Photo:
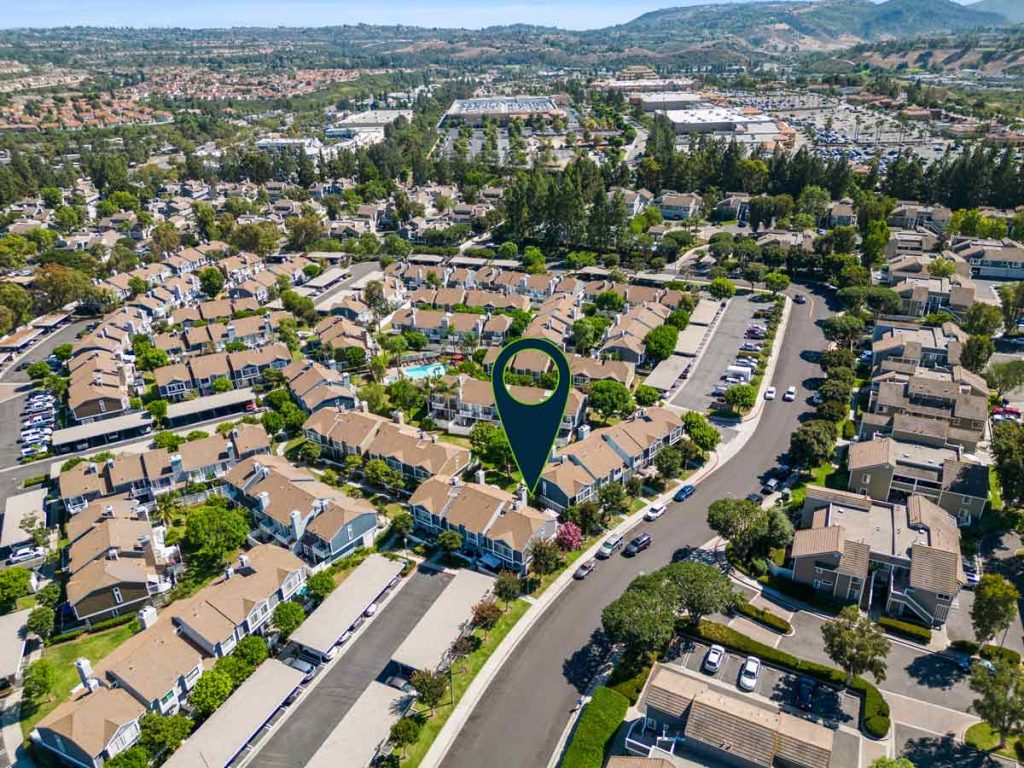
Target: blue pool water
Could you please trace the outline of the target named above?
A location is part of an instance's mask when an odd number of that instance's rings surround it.
[[[409,367],[402,369],[403,375],[410,379],[421,379],[435,377],[444,375],[446,370],[444,365],[439,363],[429,364]]]

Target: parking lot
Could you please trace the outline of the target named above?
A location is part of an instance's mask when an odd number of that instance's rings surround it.
[[[272,734],[248,764],[265,768],[301,767],[306,765],[338,724],[374,680],[383,681],[385,669],[394,653],[452,579],[448,574],[420,568],[380,611],[361,635],[354,639],[299,702],[295,710]]]
[[[714,399],[712,392],[729,366],[733,364],[745,339],[746,330],[758,310],[771,306],[767,303],[753,301],[751,297],[740,296],[732,299],[719,320],[713,336],[687,380],[671,401],[672,405],[696,411],[707,411]]]
[[[796,707],[794,703],[800,676],[762,663],[755,689],[752,693],[770,701],[784,711],[835,728],[842,724],[856,730],[859,726],[860,710],[861,703],[859,697],[820,683],[813,696],[813,706],[811,712],[805,712]],[[695,641],[687,641],[682,648],[678,662],[687,668],[734,687],[738,695],[744,695],[735,685],[745,656],[728,651],[718,673],[712,674],[702,671],[703,659],[710,645]]]

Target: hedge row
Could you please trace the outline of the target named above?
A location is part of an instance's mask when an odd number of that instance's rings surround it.
[[[927,645],[931,642],[932,632],[929,628],[909,622],[889,617],[883,616],[877,620],[878,625],[888,632],[912,641]]]
[[[125,615],[95,623],[89,628],[81,628],[73,630],[60,634],[51,636],[46,643],[51,646],[71,641],[85,634],[92,634],[137,621],[136,616],[132,614]]]
[[[782,634],[788,634],[792,632],[792,626],[788,621],[766,609],[759,608],[749,603],[742,603],[734,609],[739,613],[754,621]]]
[[[658,654],[649,654],[644,657],[634,660],[625,655],[616,665],[606,682],[606,686],[626,697],[631,705],[636,704]]]
[[[980,650],[980,656],[984,659],[994,662],[1001,659],[1005,661],[1013,667],[1021,663],[1021,655],[1012,649],[1002,647],[993,645],[985,645]]]
[[[561,764],[562,768],[600,768],[604,765],[606,751],[617,730],[623,721],[629,706],[627,698],[618,692],[602,686],[596,689],[591,700],[585,708]]]
[[[817,610],[830,615],[837,615],[848,603],[827,597],[810,585],[795,581],[784,576],[764,576],[757,578],[758,582],[778,592],[810,605]]]
[[[957,651],[974,655],[978,653],[979,647],[978,643],[968,640],[956,640],[951,643],[951,648]]]
[[[696,633],[701,640],[725,646],[741,653],[755,655],[772,664],[813,677],[838,687],[846,687],[846,676],[844,672],[833,667],[804,660],[754,640],[724,625],[702,619],[699,628],[688,630]],[[854,677],[849,688],[862,696],[863,704],[862,718],[864,731],[874,738],[882,738],[887,735],[891,727],[889,707],[876,686],[861,677]]]

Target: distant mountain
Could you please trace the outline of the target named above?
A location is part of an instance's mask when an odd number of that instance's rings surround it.
[[[808,39],[828,43],[911,37],[930,33],[960,31],[1007,25],[1007,17],[980,7],[991,2],[1024,7],[1024,0],[984,0],[976,6],[962,6],[950,0],[890,0],[877,4],[868,0],[819,0],[819,2],[776,2],[679,7],[658,10],[646,13],[625,24],[599,31],[622,37],[634,35],[668,39],[676,35],[685,39],[731,36],[756,43],[760,39],[770,39],[780,44],[788,38],[795,44],[805,45]]]
[[[968,5],[967,7],[972,10],[1000,14],[1012,23],[1024,23],[1024,2],[1021,0],[980,0],[979,2]]]

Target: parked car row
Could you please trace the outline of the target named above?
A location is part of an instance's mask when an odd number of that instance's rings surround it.
[[[29,457],[48,452],[54,430],[56,426],[56,404],[55,399],[51,394],[40,391],[36,391],[30,395],[22,413],[21,428],[19,440],[22,444],[21,457]]]

